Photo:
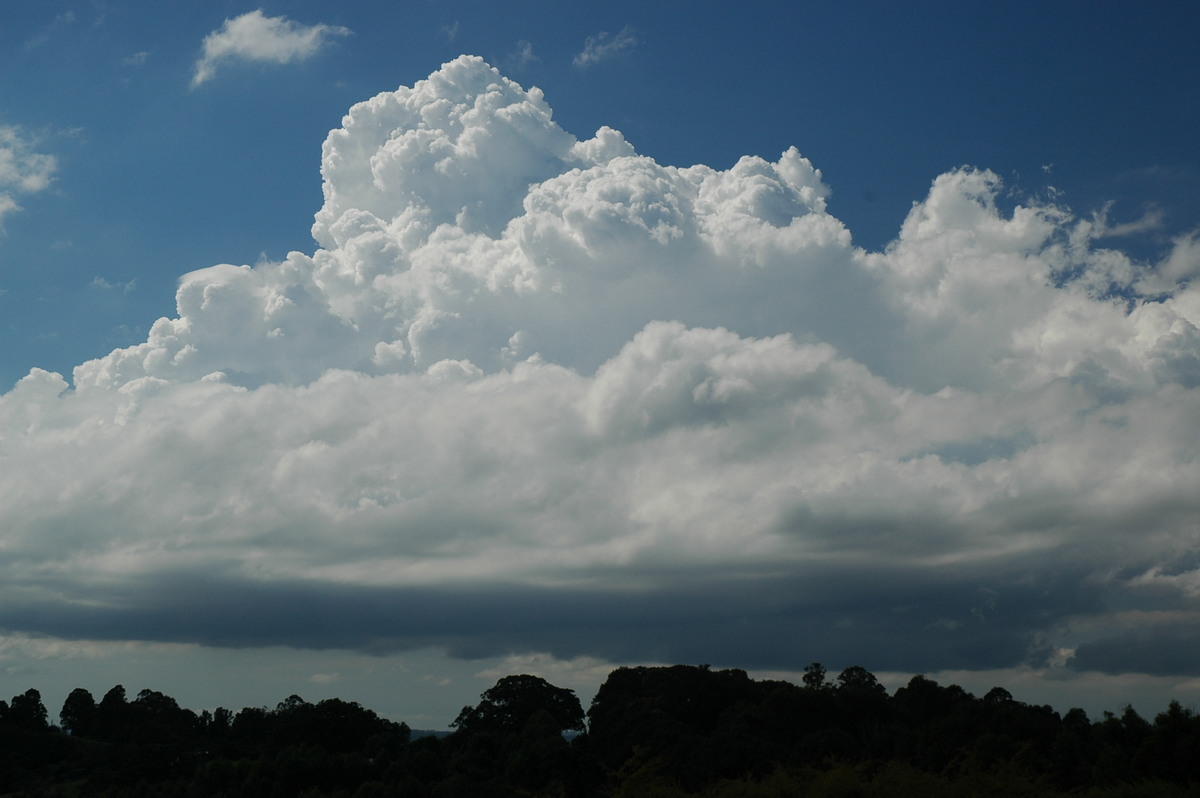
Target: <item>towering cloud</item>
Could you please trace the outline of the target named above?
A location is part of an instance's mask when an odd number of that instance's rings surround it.
[[[793,148],[772,161],[746,156],[730,169],[661,167],[608,127],[581,141],[558,127],[540,91],[522,89],[476,58],[461,57],[418,83],[355,105],[323,146],[324,203],[312,227],[319,249],[255,267],[220,265],[181,278],[175,317],[157,321],[145,342],[77,367],[72,388],[60,376],[36,370],[0,399],[0,504],[6,508],[0,567],[0,628],[68,638],[170,639],[239,646],[275,644],[384,650],[437,644],[461,656],[524,652],[795,667],[813,655],[868,660],[879,668],[990,668],[1061,660],[1074,650],[1088,668],[1162,671],[1135,638],[1193,638],[1198,620],[1195,532],[1200,513],[1200,444],[1180,431],[1200,429],[1200,293],[1191,283],[1196,241],[1186,237],[1157,265],[1094,246],[1096,227],[1043,203],[999,210],[997,176],[970,168],[939,176],[884,252],[864,252],[827,208],[822,174]]]

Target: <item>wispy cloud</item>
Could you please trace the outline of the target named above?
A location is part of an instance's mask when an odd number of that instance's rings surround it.
[[[140,67],[144,65],[149,56],[149,51],[140,51],[122,59],[121,63],[123,66]]]
[[[20,208],[16,198],[20,194],[29,194],[44,190],[50,183],[57,168],[57,161],[54,156],[36,152],[33,148],[33,142],[18,128],[10,126],[0,126],[0,224],[7,214]]]
[[[127,294],[133,292],[136,288],[137,282],[136,278],[124,282],[120,281],[111,281],[101,276],[95,276],[90,284],[91,287],[103,291],[116,291]]]
[[[232,19],[227,19],[221,28],[208,35],[203,42],[203,56],[197,61],[191,85],[195,87],[211,79],[220,63],[235,60],[244,60],[284,64],[310,58],[334,37],[348,35],[352,32],[344,27],[319,24],[306,26],[283,17],[267,17],[259,9]]]
[[[27,52],[38,48],[48,40],[54,32],[62,28],[75,22],[76,17],[73,11],[67,11],[56,15],[52,22],[47,25],[40,33],[25,42],[22,49]]]
[[[538,56],[534,53],[532,43],[526,40],[522,40],[517,43],[515,50],[507,56],[506,61],[509,68],[518,70],[526,67],[535,62],[540,60]]]
[[[626,51],[630,50],[638,44],[639,40],[630,27],[627,26],[614,36],[606,31],[587,38],[584,49],[574,57],[573,64],[578,67],[588,67],[605,60],[610,59]]]
[[[1093,234],[1095,238],[1130,236],[1163,228],[1164,214],[1161,208],[1151,208],[1146,210],[1140,218],[1127,222],[1112,224],[1108,222],[1108,213],[1111,208],[1106,206],[1103,210],[1094,215],[1093,220],[1095,227]]]

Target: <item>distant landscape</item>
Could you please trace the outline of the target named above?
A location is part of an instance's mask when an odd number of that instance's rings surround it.
[[[418,732],[356,703],[333,698],[313,704],[294,694],[274,706],[193,712],[160,692],[145,688],[132,697],[118,684],[98,699],[82,687],[70,692],[54,723],[36,688],[0,703],[0,795],[79,796],[473,796],[703,796],[707,798],[774,796],[1186,796],[1200,786],[1200,715],[1174,701],[1149,720],[1127,706],[1093,721],[1079,708],[1060,714],[1048,706],[1022,703],[1000,686],[981,696],[918,675],[890,695],[871,672],[856,665],[833,676],[817,662],[805,668],[802,684],[750,678],[743,670],[690,666],[618,668],[609,675],[586,711],[574,692],[532,675],[506,675],[452,721],[450,733]]]

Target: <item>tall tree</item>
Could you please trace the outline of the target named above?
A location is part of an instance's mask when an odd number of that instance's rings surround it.
[[[59,716],[62,729],[72,735],[77,736],[85,736],[90,733],[97,709],[96,702],[90,691],[83,688],[76,688],[66,697]]]
[[[6,716],[9,724],[19,728],[35,730],[48,729],[48,714],[41,700],[40,692],[32,688],[24,693],[13,697]]]
[[[806,688],[815,689],[823,689],[826,685],[826,668],[819,662],[814,662],[804,668],[803,683]]]

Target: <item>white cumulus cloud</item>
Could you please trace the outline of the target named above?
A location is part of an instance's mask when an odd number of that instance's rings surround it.
[[[225,21],[221,28],[207,35],[204,40],[202,57],[196,63],[191,86],[196,87],[212,78],[221,63],[236,60],[258,61],[283,64],[306,59],[314,55],[334,37],[349,35],[351,31],[345,27],[322,24],[304,25],[283,17],[268,17],[259,9]]]
[[[36,369],[0,400],[0,506],[7,508],[0,540],[0,629],[59,638],[154,639],[220,645],[392,650],[442,647],[460,656],[545,655],[561,662],[710,661],[780,669],[819,655],[893,670],[994,669],[1048,663],[1046,651],[1079,649],[1079,669],[1163,671],[1118,636],[1104,637],[1110,609],[1169,601],[1199,612],[1194,591],[1200,443],[1182,431],[1200,429],[1200,286],[1194,285],[1195,236],[1181,238],[1159,264],[1093,246],[1101,234],[1063,207],[1033,202],[1001,210],[999,177],[980,168],[938,175],[883,252],[865,252],[825,206],[829,190],[818,168],[792,148],[773,160],[747,156],[728,169],[660,166],[607,126],[583,140],[557,126],[542,92],[517,85],[479,59],[462,56],[423,80],[355,105],[323,145],[324,206],[314,216],[315,251],[253,266],[218,265],[182,276],[173,317],[157,320],[144,342],[78,366],[72,380]],[[1163,622],[1155,635],[1187,639],[1191,628]]]

